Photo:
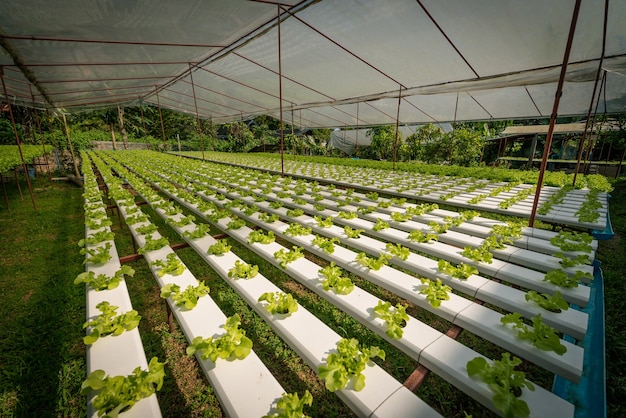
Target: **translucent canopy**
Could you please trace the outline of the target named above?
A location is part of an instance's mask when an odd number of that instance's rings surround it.
[[[573,0],[473,0],[394,0],[385,2],[373,0],[250,0],[188,0],[175,2],[155,0],[105,0],[94,2],[75,0],[23,0],[19,2],[0,0],[0,60],[10,101],[69,112],[117,104],[130,106],[145,102],[224,123],[263,114],[280,118],[299,127],[354,127],[398,123],[402,125],[453,121],[550,117],[574,7]],[[582,0],[558,115],[584,115],[589,111],[601,57],[601,97],[598,112],[626,112],[626,0],[610,1],[603,54],[605,1]]]

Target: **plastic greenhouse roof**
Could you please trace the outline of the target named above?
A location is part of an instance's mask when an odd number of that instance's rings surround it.
[[[119,104],[130,106],[147,103],[195,115],[222,123],[264,114],[280,117],[282,89],[282,117],[288,123],[301,127],[341,127],[392,124],[398,116],[400,125],[451,121],[550,117],[574,5],[572,0],[476,0],[469,2],[462,0],[393,0],[385,2],[373,0],[188,0],[180,2],[151,0],[85,2],[81,0],[23,0],[19,2],[0,0],[0,61],[10,100],[15,103],[70,112]],[[605,45],[603,55],[604,0],[582,0],[558,115],[585,115],[589,109],[600,59],[606,75],[597,111],[611,113],[626,112],[626,0],[612,0],[609,5]]]

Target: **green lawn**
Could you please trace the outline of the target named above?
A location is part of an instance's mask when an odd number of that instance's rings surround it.
[[[21,201],[15,185],[8,183],[7,188],[12,210],[8,212],[3,202],[0,208],[0,295],[0,417],[77,417],[85,415],[85,397],[80,394],[80,386],[86,374],[82,324],[85,320],[85,288],[71,284],[84,267],[76,244],[84,235],[81,188],[61,182],[35,191],[39,211],[33,211],[27,192]],[[167,326],[164,302],[158,297],[158,288],[144,261],[130,263],[137,272],[134,278],[127,281],[133,305],[143,317],[140,329],[147,357],[157,356],[161,361],[168,360],[166,382],[158,397],[164,416],[219,416],[224,415],[211,388],[204,378],[195,360],[185,355],[186,341],[179,329],[170,334]],[[326,391],[315,375],[225,283],[189,248],[177,252],[196,276],[211,286],[211,294],[225,314],[241,313],[244,328],[254,343],[254,350],[288,391],[312,391],[315,400],[312,409],[304,410],[313,416],[350,416],[351,412],[332,394]],[[626,242],[620,238],[626,230],[626,184],[622,182],[612,194],[611,213],[616,238],[608,242],[602,242],[597,256],[602,262],[605,278],[607,320],[607,384],[609,416],[617,416],[626,392],[624,372],[626,353],[626,338],[621,329],[626,309],[626,290],[622,265],[626,249]],[[302,306],[312,311],[342,335],[355,337],[369,345],[379,345],[388,351],[388,359],[382,366],[401,381],[413,371],[415,363],[347,316],[341,313],[258,257],[233,242],[233,251],[251,263],[258,264],[264,274],[279,286],[295,294]],[[418,394],[446,416],[464,417],[463,411],[482,417],[485,412],[481,406],[432,374]],[[111,216],[119,253],[125,255],[134,252],[127,229],[119,224],[116,216]],[[460,340],[480,352],[492,353],[493,347],[468,333],[463,333]],[[174,243],[181,241],[159,220],[160,231]],[[374,293],[383,291],[371,286],[368,291]],[[415,307],[412,314],[421,315]]]

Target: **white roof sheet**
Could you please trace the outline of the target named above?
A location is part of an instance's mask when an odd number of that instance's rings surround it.
[[[344,127],[395,123],[400,92],[400,124],[550,116],[573,9],[572,0],[437,1],[433,0],[342,0],[298,1],[188,0],[176,2],[155,0],[85,2],[81,0],[23,0],[19,2],[0,0],[0,60],[11,101],[74,111],[119,103],[130,105],[142,102],[157,104],[156,91],[161,106],[192,114],[196,112],[190,74],[192,70],[199,116],[223,123],[262,114],[280,116],[279,72],[282,76],[283,118],[303,127]],[[559,115],[586,115],[602,50],[604,0],[583,0],[574,39]],[[626,112],[626,0],[612,0],[610,6],[603,69],[607,71],[606,102],[601,101],[599,112]],[[278,17],[280,12],[280,44]]]

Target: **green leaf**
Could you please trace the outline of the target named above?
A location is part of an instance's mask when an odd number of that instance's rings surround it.
[[[229,252],[231,248],[231,247],[226,239],[223,239],[219,240],[208,248],[207,253],[213,255],[217,255],[219,256]]]
[[[161,389],[165,375],[164,363],[159,362],[154,356],[150,361],[147,371],[137,367],[129,376],[106,376],[104,370],[95,370],[86,378],[81,387],[81,394],[94,394],[92,405],[98,412],[98,416],[117,417],[119,413],[124,412],[131,408],[140,400],[150,396]]]
[[[276,413],[266,415],[262,418],[308,418],[303,411],[305,405],[311,406],[312,404],[313,398],[309,391],[306,389],[301,399],[299,398],[297,393],[289,394],[285,393],[278,402],[276,407],[277,411]]]
[[[258,298],[258,302],[267,302],[269,303],[265,306],[266,310],[272,314],[290,314],[297,311],[298,305],[296,301],[291,294],[286,293],[282,292],[265,292]]]
[[[237,279],[240,278],[246,279],[250,279],[254,277],[258,274],[259,269],[257,265],[252,266],[236,259],[234,267],[230,269],[228,273],[228,277]]]
[[[249,355],[252,349],[252,341],[246,335],[244,330],[238,329],[241,322],[239,313],[227,318],[225,323],[222,327],[227,331],[217,338],[210,337],[206,338],[199,336],[194,339],[187,349],[187,354],[192,356],[195,352],[204,360],[210,359],[212,362],[216,362],[218,358],[225,359],[244,359]]]
[[[196,286],[189,285],[183,292],[178,284],[170,283],[165,285],[161,288],[160,297],[165,299],[166,298],[171,297],[176,306],[183,307],[188,310],[193,309],[197,304],[199,298],[209,294],[210,290],[202,281]]]
[[[286,251],[285,249],[281,249],[274,253],[274,258],[279,261],[279,265],[282,269],[286,269],[286,265],[300,258],[304,257],[304,254],[302,252],[302,248],[297,246],[292,246],[292,250]]]
[[[175,253],[169,253],[166,258],[165,261],[161,260],[156,260],[151,264],[159,268],[158,272],[158,276],[162,277],[167,274],[177,276],[181,274],[186,270],[185,266]]]
[[[325,291],[333,290],[336,294],[345,295],[351,293],[354,289],[354,285],[350,279],[342,275],[342,271],[340,267],[336,266],[332,261],[329,265],[319,270],[319,273],[325,278],[322,281],[322,286]]]
[[[354,378],[354,390],[359,391],[365,387],[365,376],[362,374],[371,358],[378,357],[385,360],[385,352],[377,347],[373,347],[360,349],[358,340],[354,339],[342,339],[337,344],[337,353],[332,353],[327,356],[326,363],[318,366],[318,376],[324,380],[327,390],[332,391],[343,389],[351,378]]]
[[[137,327],[141,318],[134,309],[123,314],[115,315],[118,307],[110,305],[109,302],[103,301],[96,305],[96,309],[100,310],[101,314],[92,320],[84,323],[82,328],[91,328],[89,334],[84,339],[85,345],[90,345],[97,341],[100,337],[111,335],[117,336],[126,331],[131,330]]]

